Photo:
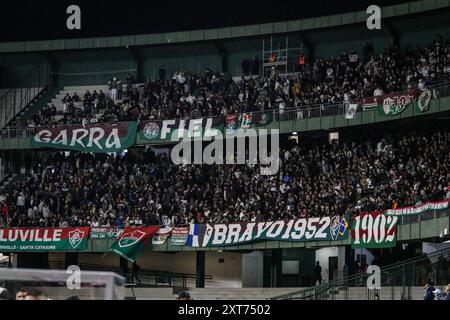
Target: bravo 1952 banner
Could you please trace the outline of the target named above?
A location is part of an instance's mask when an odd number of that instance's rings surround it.
[[[345,240],[348,236],[348,217],[335,216],[331,217],[304,218],[286,221],[258,222],[247,222],[224,224],[191,224],[187,244],[193,247],[204,247],[227,246],[239,245],[262,240],[293,241],[302,242],[328,240],[326,241],[341,240]]]
[[[89,227],[82,227],[78,228],[22,228],[0,229],[0,252],[27,252],[50,251],[67,251],[86,250],[89,233]]]

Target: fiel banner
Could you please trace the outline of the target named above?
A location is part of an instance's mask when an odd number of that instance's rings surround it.
[[[166,120],[162,121],[158,120],[154,120],[144,121],[140,123],[140,132],[139,136],[141,140],[147,140],[159,143],[177,142],[183,138],[189,138],[193,139],[197,138],[208,139],[216,136],[218,133],[223,134],[224,120],[222,116],[211,118],[205,118],[185,120]]]
[[[189,227],[175,227],[177,228],[173,228],[171,236],[171,245],[174,246],[182,246],[186,245],[189,233]]]
[[[167,240],[170,236],[173,228],[169,227],[165,227],[158,230],[155,235],[152,239],[152,244],[155,245],[163,245]]]
[[[356,216],[353,223],[351,232],[352,236],[352,248],[387,248],[396,246],[398,216],[386,216],[382,211],[376,211],[374,212],[366,212]]]
[[[66,150],[73,150],[85,152],[100,153],[112,153],[119,152],[130,147],[135,144],[137,132],[137,122],[127,122],[123,123],[94,124],[82,125],[72,125],[60,127],[49,127],[35,128],[35,134],[32,138],[32,147],[45,147]]]
[[[346,240],[348,233],[348,220],[345,216],[341,218],[340,216],[330,217],[318,217],[285,221],[257,222],[247,222],[224,224],[191,224],[187,244],[193,247],[233,246],[263,240],[292,241],[297,241]]]
[[[159,226],[152,226],[148,227],[126,227],[121,235],[117,241],[113,243],[109,251],[115,253],[133,263],[135,262],[137,257],[139,253],[145,245],[145,243],[149,238],[153,237],[158,230],[159,230]]]
[[[446,201],[430,202],[426,203],[416,207],[413,206],[395,209],[391,209],[384,211],[385,215],[392,216],[418,215],[427,211],[434,210],[444,210],[449,208],[449,200],[444,200]]]
[[[73,251],[86,250],[89,233],[89,227],[82,227],[78,228],[22,228],[0,229],[0,252],[30,252],[53,251]]]

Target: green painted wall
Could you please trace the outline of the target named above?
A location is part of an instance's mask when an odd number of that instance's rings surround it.
[[[28,74],[33,67],[42,62],[44,58],[43,54],[35,53],[25,53],[21,54],[0,54],[0,88],[12,88],[23,87],[22,79]],[[42,79],[44,79],[44,73],[42,73]]]
[[[81,51],[63,51],[55,53],[54,57],[58,62],[57,72],[67,74],[83,74],[81,75],[59,75],[56,79],[59,86],[86,85],[105,84],[111,77],[116,76],[124,80],[128,73],[126,72],[113,72],[119,70],[125,70],[134,69],[137,67],[132,55],[128,49],[125,48],[121,49],[105,49]]]
[[[171,77],[175,71],[184,70],[192,72],[196,74],[201,74],[207,67],[214,71],[220,71],[221,65],[221,61],[219,53],[212,43],[194,43],[194,44],[148,47],[139,47],[138,49],[143,61],[143,73],[146,77],[149,76],[153,79],[157,78],[159,68],[163,65],[165,66],[167,73],[167,77]]]

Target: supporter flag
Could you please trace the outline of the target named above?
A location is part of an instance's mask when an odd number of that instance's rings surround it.
[[[386,216],[382,211],[375,211],[373,212],[364,212],[354,218],[351,232],[352,236],[352,248],[388,248],[396,246],[398,216]]]
[[[378,108],[378,103],[376,99],[377,98],[371,97],[367,98],[364,98],[362,101],[362,107],[364,111],[370,110],[374,110]]]
[[[252,125],[252,117],[253,119],[252,113],[245,113],[240,116],[241,119],[240,123],[241,125],[239,126],[243,129],[249,129]]]
[[[238,120],[238,116],[236,115],[230,115],[225,117],[225,130],[226,134],[234,134],[237,129],[238,129],[239,125]]]
[[[159,226],[151,226],[149,227],[126,227],[124,231],[117,241],[113,243],[109,251],[115,253],[133,263],[135,262],[137,257],[139,253],[145,245],[146,241],[150,238],[154,236],[159,229]]]
[[[259,112],[255,114],[255,121],[256,126],[262,126],[269,125],[272,121],[272,112],[268,111],[270,112]]]
[[[339,230],[338,232],[339,236],[344,236],[345,233],[348,227],[348,223],[346,217],[344,216],[341,221],[339,226]]]
[[[357,109],[358,105],[356,104],[348,104],[347,103],[346,108],[345,118],[349,120],[350,119],[354,119],[357,112]]]
[[[200,226],[201,225],[195,224],[191,224],[187,241],[187,245],[193,247],[199,247]]]

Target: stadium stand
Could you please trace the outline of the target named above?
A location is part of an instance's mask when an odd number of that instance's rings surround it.
[[[243,33],[235,39],[197,41],[190,35],[182,44],[168,43],[137,41],[131,47],[98,40],[86,45],[76,39],[44,54],[51,70],[42,86],[25,90],[38,93],[24,97],[22,88],[0,89],[0,230],[7,259],[0,261],[1,268],[15,267],[61,269],[77,264],[82,270],[111,271],[123,275],[129,296],[139,299],[177,299],[179,290],[188,290],[192,299],[242,300],[289,299],[344,300],[377,299],[424,299],[424,284],[432,278],[436,289],[449,281],[449,252],[445,242],[449,238],[450,168],[450,132],[448,126],[450,91],[450,35],[437,23],[421,34],[420,46],[409,46],[410,39],[421,29],[407,18],[401,27],[387,23],[387,32],[373,36],[344,23],[338,28],[306,29],[298,37],[289,31],[293,24],[286,23],[286,28],[275,37],[302,42],[301,55],[296,57],[292,73],[262,64],[262,72],[250,72],[250,61],[265,35]],[[280,129],[280,172],[271,176],[263,175],[259,164],[174,164],[169,154],[175,144],[159,136],[164,120],[221,119],[222,131],[227,132],[228,117],[267,115],[271,120],[249,126]],[[89,137],[92,146],[95,123],[98,129],[129,129],[133,141],[111,152],[112,148],[89,148],[78,141]],[[368,291],[366,285],[368,265],[380,265],[384,292]],[[45,253],[41,244],[56,227],[69,234]],[[43,292],[54,298],[66,295],[64,286],[42,285]],[[341,31],[355,29],[348,41],[333,40],[328,51],[322,45]],[[119,251],[123,234],[135,252]],[[388,115],[386,108],[397,103],[409,107]],[[271,50],[269,62],[276,66],[281,48]],[[420,208],[416,213],[386,213],[386,210]],[[71,134],[72,146],[67,145],[69,129],[84,133],[83,139]],[[296,222],[301,222],[301,237],[291,237]],[[175,245],[171,241],[176,226],[181,235]],[[425,242],[438,246],[432,255],[425,247]],[[93,298],[87,290],[80,290],[78,298]],[[155,228],[139,238],[135,230]],[[171,65],[169,74],[161,65],[166,58]],[[321,53],[316,55],[310,38],[316,41]],[[251,224],[245,239],[238,233]],[[362,224],[354,222],[363,215],[370,217]],[[261,225],[276,235],[270,237],[260,229]],[[242,74],[233,72],[243,59]],[[278,236],[289,222],[285,238]],[[249,40],[249,48],[235,49]],[[396,36],[395,28],[408,30]],[[9,100],[1,104],[6,92]],[[371,215],[379,217],[374,224]],[[51,42],[42,41],[49,49]],[[47,141],[40,140],[42,131]]]
[[[449,82],[449,61],[450,45],[438,34],[433,41],[427,46],[407,50],[403,55],[397,46],[388,47],[384,51],[376,52],[371,45],[366,43],[360,57],[353,49],[327,59],[317,58],[314,62],[305,64],[300,72],[290,75],[280,75],[275,69],[261,78],[246,78],[235,82],[229,73],[218,73],[208,69],[200,77],[184,71],[176,71],[171,78],[149,79],[143,84],[137,85],[132,73],[124,81],[117,84],[119,91],[118,99],[111,100],[110,86],[84,86],[64,88],[52,101],[49,105],[29,120],[29,126],[99,122],[110,122],[153,119],[198,118],[204,116],[224,115],[255,111],[302,109],[312,105],[326,106],[342,102],[358,101],[364,98],[418,88],[422,90],[430,86]]]
[[[314,216],[334,215],[345,212],[353,213],[369,210],[379,210],[419,204],[423,202],[450,199],[449,152],[450,137],[447,132],[434,132],[429,135],[422,133],[387,137],[380,140],[346,141],[329,145],[303,146],[299,145],[281,152],[282,158],[280,174],[276,176],[261,176],[257,166],[243,166],[173,165],[165,155],[155,155],[149,148],[146,152],[133,155],[100,157],[74,152],[66,157],[64,152],[50,152],[46,160],[34,163],[28,179],[14,184],[0,194],[3,225],[16,227],[117,226],[162,224],[171,226],[192,223],[278,220]]]

